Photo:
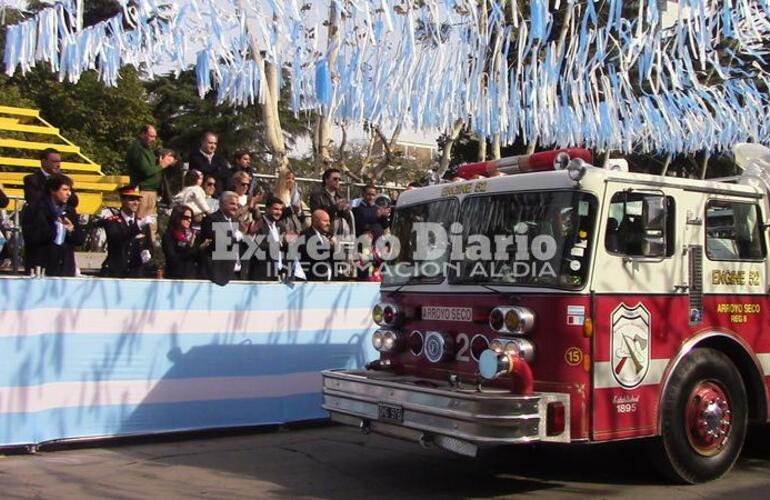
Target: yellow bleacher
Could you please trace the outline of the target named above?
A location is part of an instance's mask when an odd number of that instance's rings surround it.
[[[76,157],[76,161],[62,161],[61,165],[62,171],[72,178],[79,198],[78,212],[82,214],[98,214],[105,205],[113,205],[115,201],[107,201],[103,198],[109,193],[114,193],[117,187],[129,184],[128,176],[107,176],[102,173],[101,166],[82,154],[79,147],[73,144],[60,134],[59,129],[46,122],[35,109],[0,106],[0,167],[7,171],[0,172],[0,182],[4,187],[4,192],[10,196],[23,196],[23,178],[41,166],[36,152],[49,148],[54,148],[63,153],[66,159]],[[46,136],[46,143],[35,140],[28,140],[28,135],[37,136]],[[8,154],[8,150],[20,150],[24,152],[24,156],[15,156]],[[6,132],[12,132],[16,136],[23,134],[23,139],[6,136]],[[9,209],[14,210],[15,204],[12,199]]]

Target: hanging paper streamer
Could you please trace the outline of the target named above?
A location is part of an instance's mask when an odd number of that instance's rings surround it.
[[[105,84],[116,85],[120,66],[133,65],[151,74],[160,66],[178,70],[195,65],[200,95],[215,90],[220,101],[246,106],[262,101],[266,66],[280,67],[280,85],[290,85],[290,107],[296,112],[325,106],[334,121],[405,125],[423,129],[447,129],[459,118],[484,137],[499,135],[503,144],[521,140],[547,146],[584,146],[598,149],[681,153],[724,149],[739,141],[770,142],[770,121],[755,119],[767,115],[770,104],[770,3],[766,0],[696,0],[624,2],[620,0],[533,0],[525,4],[499,0],[315,0],[120,0],[122,14],[78,32],[75,4],[69,0],[54,2],[51,7],[8,28],[4,58],[6,73],[25,72],[42,62],[63,80],[77,81],[84,71],[95,69]],[[336,29],[338,45],[330,48],[328,30]],[[330,5],[338,15],[330,20]]]
[[[327,106],[331,103],[332,95],[332,83],[327,61],[323,59],[316,63],[315,88],[316,88],[316,98],[319,104]]]

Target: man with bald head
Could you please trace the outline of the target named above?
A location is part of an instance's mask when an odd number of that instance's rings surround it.
[[[330,281],[334,278],[333,255],[336,244],[332,231],[331,219],[327,211],[323,209],[317,209],[312,212],[311,221],[311,226],[302,233],[303,240],[299,250],[300,261],[308,281]]]
[[[240,261],[247,246],[244,240],[248,228],[239,222],[237,215],[239,207],[237,194],[227,190],[220,195],[219,204],[220,208],[203,220],[201,227],[200,240],[209,242],[204,267],[208,278],[213,282],[222,286],[233,280],[241,280],[248,276],[248,261]]]

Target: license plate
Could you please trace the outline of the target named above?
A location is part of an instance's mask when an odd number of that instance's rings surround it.
[[[378,406],[378,420],[399,423],[403,423],[403,408],[399,406],[392,405],[381,403]]]
[[[430,306],[422,306],[422,310],[421,319],[426,320],[451,321],[462,321],[469,322],[473,321],[472,307],[452,307]]]

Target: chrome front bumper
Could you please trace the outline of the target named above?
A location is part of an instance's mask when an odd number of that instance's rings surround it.
[[[537,441],[570,442],[569,395],[556,393],[539,393],[529,396],[518,396],[504,390],[487,388],[480,391],[477,387],[457,388],[440,381],[395,375],[389,372],[357,370],[325,370],[323,374],[324,409],[330,412],[332,420],[345,424],[357,426],[363,430],[441,447],[460,454],[474,456],[479,445],[515,444]],[[565,432],[555,436],[548,436],[546,429],[546,406],[552,402],[562,402],[565,413]]]

